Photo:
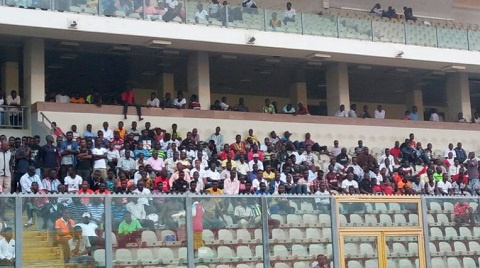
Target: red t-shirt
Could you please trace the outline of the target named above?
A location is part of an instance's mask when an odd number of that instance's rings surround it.
[[[132,105],[134,102],[134,93],[132,89],[129,90],[124,92],[123,92],[121,96],[122,100],[128,104],[128,105]]]
[[[382,191],[387,195],[393,195],[394,193],[394,188],[390,185],[386,186],[381,186]]]
[[[162,182],[163,184],[163,192],[169,192],[170,188],[169,182],[169,178],[168,177],[164,177],[158,176],[154,181],[154,189],[157,189],[157,186],[159,182]]]
[[[390,154],[396,157],[396,158],[400,158],[401,154],[401,152],[400,148],[396,148],[394,147],[390,149]]]

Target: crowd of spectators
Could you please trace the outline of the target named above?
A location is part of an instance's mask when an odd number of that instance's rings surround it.
[[[28,219],[26,227],[36,224],[36,216],[40,218],[44,229],[52,228],[56,229],[56,242],[63,247],[65,258],[72,262],[90,262],[89,248],[102,247],[103,241],[100,235],[105,207],[101,198],[89,194],[131,194],[130,198],[115,198],[112,207],[113,224],[120,245],[136,241],[139,236],[138,230],[145,228],[153,230],[159,226],[175,229],[181,224],[172,215],[183,209],[181,202],[173,201],[165,202],[165,198],[141,197],[145,195],[184,193],[214,195],[274,195],[293,194],[319,196],[310,201],[319,210],[325,210],[321,197],[337,194],[421,195],[476,195],[480,193],[479,164],[474,152],[467,153],[459,142],[456,148],[450,143],[442,156],[435,155],[430,144],[425,147],[412,134],[401,143],[397,140],[392,148],[386,148],[381,155],[372,155],[361,139],[350,152],[335,139],[332,146],[321,146],[312,139],[308,132],[302,141],[291,140],[291,133],[286,130],[281,138],[274,132],[260,140],[251,128],[246,134],[240,133],[231,141],[225,141],[219,126],[209,137],[200,138],[197,128],[183,134],[174,123],[169,130],[151,126],[147,121],[141,130],[135,121],[127,128],[121,120],[114,129],[105,121],[101,130],[93,131],[90,123],[81,134],[75,125],[65,133],[53,123],[53,134],[46,137],[43,145],[39,136],[18,138],[0,135],[0,190],[4,193],[38,194],[43,193],[69,193],[77,195],[60,198],[30,198],[25,207]],[[201,203],[202,209],[211,213],[201,221],[203,227],[217,229],[225,226],[224,212],[231,203],[239,214],[234,214],[241,227],[257,223],[253,208],[248,210],[250,216],[239,213],[246,210],[245,206],[256,206],[244,200],[221,202],[211,197]],[[284,202],[276,204],[276,210],[292,212],[296,209]],[[5,222],[5,209],[0,209],[0,219]],[[0,206],[8,206],[3,199]]]
[[[391,19],[401,19],[402,17],[401,15],[397,14],[396,10],[391,6],[390,7],[389,5],[387,9],[382,8],[380,3],[376,3],[372,9],[371,9],[370,13],[374,13],[379,16],[383,18],[383,17]],[[411,20],[415,22],[416,22],[417,18],[413,15],[413,8],[404,6],[403,9],[404,13],[403,17],[406,21]]]

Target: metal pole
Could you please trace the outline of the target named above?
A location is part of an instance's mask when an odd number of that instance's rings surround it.
[[[14,197],[15,199],[15,267],[23,267],[23,230],[22,209],[22,196],[18,195]]]
[[[263,257],[263,261],[264,267],[270,267],[270,259],[269,238],[269,230],[268,221],[269,217],[267,203],[267,199],[264,195],[261,198],[261,213],[262,231],[262,235]]]
[[[105,252],[105,267],[113,267],[113,254],[112,233],[112,197],[108,195],[105,198]]]
[[[194,253],[195,255],[193,242],[194,242],[193,224],[192,205],[192,197],[188,195],[187,195],[185,199],[185,207],[186,215],[185,224],[186,228],[187,246],[187,255],[188,267],[191,268],[195,268],[195,258]]]
[[[426,268],[432,268],[431,263],[431,258],[429,246],[429,240],[430,242],[429,236],[429,232],[427,216],[427,205],[426,203],[427,199],[425,196],[421,196],[421,203],[423,230],[424,236],[424,242],[423,240],[425,250],[425,254]],[[419,244],[422,241],[418,241]]]
[[[333,267],[340,267],[340,261],[339,246],[339,242],[337,238],[332,235],[334,234],[338,235],[337,220],[336,216],[337,214],[337,206],[336,201],[335,199],[330,197],[331,219],[331,228],[332,232],[331,237],[332,243],[332,247],[333,263],[334,263]]]

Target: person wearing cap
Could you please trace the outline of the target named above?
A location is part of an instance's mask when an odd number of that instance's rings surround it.
[[[102,244],[102,239],[97,235],[97,231],[101,231],[100,230],[98,226],[95,222],[91,221],[91,214],[87,212],[86,212],[82,214],[82,222],[76,224],[75,227],[79,226],[82,230],[83,236],[84,236],[88,237],[90,244],[95,247],[96,246],[101,247],[103,243]]]
[[[258,165],[257,166],[259,170],[264,170],[263,163],[260,159],[259,154],[253,154],[252,160],[249,161],[249,169],[252,170],[254,165]]]
[[[262,161],[264,160],[264,154],[260,149],[259,151],[258,145],[254,144],[252,147],[251,151],[249,152],[247,157],[248,161],[254,160],[253,159],[254,154],[258,155],[259,160]]]

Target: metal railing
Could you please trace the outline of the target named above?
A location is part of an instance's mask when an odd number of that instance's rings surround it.
[[[54,194],[18,195],[2,194],[0,198],[2,228],[12,226],[16,239],[16,267],[26,267],[34,262],[39,265],[62,265],[64,254],[60,254],[61,244],[68,241],[59,239],[52,224],[65,215],[60,211],[56,214],[58,218],[50,218],[48,214],[62,206],[68,210],[68,216],[77,223],[84,220],[84,213],[88,212],[89,221],[94,222],[104,233],[102,243],[92,245],[92,251],[87,257],[95,261],[97,267],[112,267],[116,265],[142,266],[147,265],[170,265],[194,267],[226,264],[232,266],[245,263],[250,267],[272,267],[281,262],[292,268],[298,261],[311,267],[318,254],[323,254],[338,268],[340,258],[339,247],[344,243],[372,243],[368,240],[349,239],[338,241],[339,232],[358,229],[360,233],[370,228],[382,231],[388,229],[402,230],[423,227],[424,240],[410,240],[399,237],[392,242],[404,245],[410,251],[400,252],[395,249],[387,254],[388,261],[416,263],[420,252],[410,252],[424,243],[426,251],[426,267],[432,267],[432,258],[437,262],[456,262],[465,262],[465,267],[471,267],[460,257],[480,255],[480,250],[469,243],[477,241],[480,237],[477,219],[459,218],[457,206],[468,203],[474,217],[478,216],[479,196],[462,197],[420,196],[415,197],[375,196],[370,198],[365,196],[344,196],[340,198],[320,196],[268,195],[142,195]],[[139,220],[143,227],[134,239],[122,233],[120,226],[126,217],[125,211],[137,208],[140,203],[148,215]],[[347,259],[364,261],[367,256],[360,251],[348,253]],[[452,243],[456,241],[452,252],[444,252],[436,247],[440,243]],[[240,246],[255,253],[249,256],[238,255]],[[468,252],[460,252],[457,243],[470,244]],[[240,214],[244,207],[251,208],[251,219]],[[54,204],[51,210],[41,209],[48,204]],[[453,256],[460,256],[457,260],[449,260]],[[412,241],[419,245],[411,248]]]
[[[4,5],[14,7],[24,7],[82,14],[144,20],[156,22],[171,22],[206,25],[215,25],[230,28],[238,28],[251,29],[263,31],[280,32],[341,38],[415,45],[421,46],[480,51],[480,29],[476,28],[445,23],[440,26],[427,25],[421,22],[413,23],[403,23],[395,19],[374,18],[375,14],[359,13],[349,16],[325,14],[307,13],[296,13],[294,19],[286,20],[284,16],[285,10],[254,9],[231,5],[225,7],[220,5],[216,8],[218,12],[209,14],[209,19],[204,18],[205,12],[209,13],[210,9],[208,2],[189,1],[182,0],[177,2],[183,6],[178,10],[172,9],[168,11],[162,10],[154,5],[149,5],[150,1],[124,1],[116,2],[112,0],[88,1],[84,4],[77,4],[73,1],[67,0],[3,0]],[[200,9],[199,3],[204,6]]]
[[[12,106],[0,105],[0,128],[24,129],[26,128],[26,119],[25,115],[26,113],[27,107],[23,106]]]

